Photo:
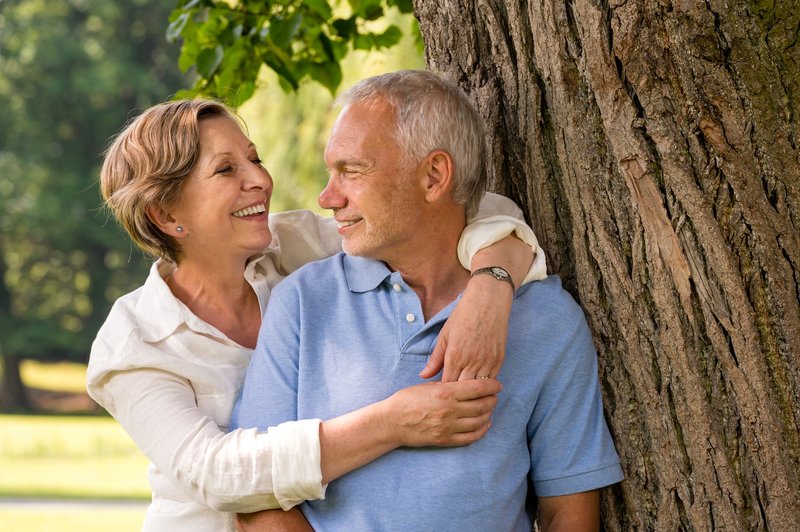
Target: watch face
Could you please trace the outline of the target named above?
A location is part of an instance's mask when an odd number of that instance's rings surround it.
[[[502,276],[504,277],[505,276],[505,272],[501,269],[496,267],[494,268],[492,268],[492,273],[496,275]]]

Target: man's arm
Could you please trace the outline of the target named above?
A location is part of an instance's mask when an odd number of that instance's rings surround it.
[[[530,478],[539,501],[542,530],[596,530],[599,526],[599,496],[596,490],[622,480],[618,458],[604,418],[598,375],[597,359],[586,320],[581,309],[563,289],[550,280],[538,292],[537,306],[547,309],[546,314],[538,314],[539,321],[531,330],[536,336],[528,339],[535,344],[538,352],[550,354],[541,360],[539,367],[546,377],[537,397],[528,427],[531,462]]]
[[[584,492],[568,495],[548,497],[539,497],[539,514],[538,518],[540,529],[544,532],[599,532],[600,513],[599,494],[598,490]]]
[[[313,532],[313,529],[299,509],[296,507],[287,511],[279,510],[272,510],[248,514],[238,514],[236,518],[236,532],[278,531],[287,532]]]

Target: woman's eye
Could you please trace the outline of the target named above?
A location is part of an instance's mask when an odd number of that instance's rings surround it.
[[[214,173],[221,174],[229,173],[232,171],[232,167],[230,166],[225,166],[220,168]]]
[[[260,165],[262,164],[262,160],[259,158],[257,157],[251,160],[251,161],[253,164]]]

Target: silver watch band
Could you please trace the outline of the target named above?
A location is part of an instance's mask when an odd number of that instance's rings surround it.
[[[504,268],[497,266],[486,267],[480,268],[471,273],[471,277],[482,274],[486,274],[490,275],[496,279],[507,282],[511,285],[513,293],[517,290],[512,279],[510,275]]]

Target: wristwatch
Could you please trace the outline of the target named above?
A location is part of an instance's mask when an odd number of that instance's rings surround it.
[[[510,275],[504,268],[497,266],[486,267],[480,268],[471,273],[471,277],[482,274],[486,274],[490,275],[496,279],[507,282],[511,285],[513,293],[516,289],[516,288],[512,279]]]

